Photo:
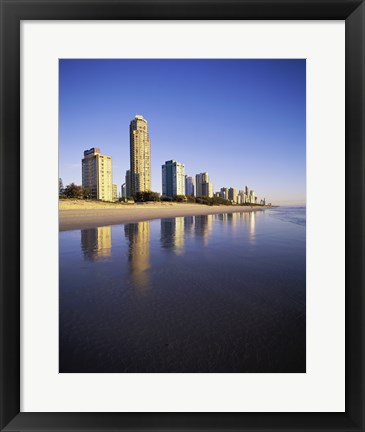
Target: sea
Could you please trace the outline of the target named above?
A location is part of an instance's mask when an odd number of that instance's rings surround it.
[[[169,218],[119,225],[59,232],[59,373],[306,373],[306,207],[274,207],[268,210]]]

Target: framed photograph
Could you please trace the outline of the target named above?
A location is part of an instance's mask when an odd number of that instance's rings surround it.
[[[1,317],[1,431],[51,430],[315,430],[364,431],[363,333],[364,107],[364,1],[229,2],[65,1],[22,2],[1,0]]]

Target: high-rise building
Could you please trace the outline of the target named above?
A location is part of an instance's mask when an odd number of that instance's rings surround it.
[[[113,201],[118,201],[118,197],[117,184],[113,184],[112,186],[113,196]]]
[[[185,175],[185,194],[190,196],[194,196],[195,191],[194,190],[194,180],[192,176]]]
[[[228,189],[225,187],[224,187],[220,189],[220,193],[221,197],[222,198],[226,200],[228,200]]]
[[[203,184],[209,182],[209,175],[206,171],[205,173],[196,174],[196,196],[199,197],[205,196],[203,195],[202,186]]]
[[[126,191],[126,197],[130,197],[131,195],[131,179],[130,170],[127,170],[126,173],[125,177]]]
[[[202,196],[205,197],[213,197],[214,193],[213,188],[213,184],[210,182],[206,182],[202,184]]]
[[[104,201],[113,201],[112,171],[112,157],[110,156],[100,155],[100,148],[92,148],[89,150],[84,151],[84,157],[82,160],[82,186],[88,189],[91,198]]]
[[[247,202],[247,196],[244,190],[239,190],[238,196],[240,197],[240,203],[243,204]]]
[[[171,161],[166,161],[164,165],[162,165],[162,196],[173,197],[177,195],[185,195],[185,165],[174,160],[169,160]]]
[[[204,172],[206,173],[201,173],[196,175],[196,197],[213,197],[213,184],[209,182],[209,176],[208,172]]]
[[[134,119],[130,123],[130,173],[131,195],[133,196],[138,192],[145,192],[151,190],[151,148],[147,121],[142,115],[136,115]]]
[[[122,198],[126,198],[127,197],[126,188],[126,183],[123,183],[121,186],[121,196]]]
[[[251,190],[250,193],[249,200],[251,204],[255,203],[255,194],[254,190]]]
[[[228,191],[228,198],[230,201],[237,202],[237,192],[235,188],[230,187]]]

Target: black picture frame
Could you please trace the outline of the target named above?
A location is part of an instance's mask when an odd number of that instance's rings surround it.
[[[365,431],[364,366],[364,298],[363,292],[364,272],[364,187],[365,51],[365,6],[363,1],[355,0],[189,0],[0,0],[1,29],[0,134],[0,199],[1,205],[0,228],[1,327],[0,372],[0,430],[5,431],[201,431],[259,431],[361,431]],[[218,20],[222,19],[301,20],[345,20],[346,33],[346,243],[346,408],[344,413],[20,413],[20,175],[20,20],[107,20],[111,19],[171,19]],[[345,206],[345,200],[333,204]]]

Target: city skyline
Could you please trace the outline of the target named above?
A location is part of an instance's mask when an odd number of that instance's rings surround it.
[[[101,147],[104,154],[113,156],[113,183],[118,185],[118,192],[124,181],[125,172],[130,168],[130,147],[128,126],[136,114],[143,115],[148,121],[151,144],[151,190],[162,193],[161,167],[166,160],[177,160],[185,165],[185,173],[191,176],[208,171],[216,192],[223,187],[242,189],[248,184],[253,186],[259,195],[276,204],[285,202],[305,204],[305,60],[60,60],[60,176],[65,184],[73,182],[81,184],[80,155],[86,148]],[[119,86],[114,93],[110,91],[117,82]],[[135,82],[128,80],[129,76],[135,76]],[[216,103],[212,105],[212,92]],[[205,81],[201,79],[210,71]],[[160,83],[159,91],[154,84]],[[155,111],[151,108],[155,100]],[[127,90],[122,96],[122,89]]]

